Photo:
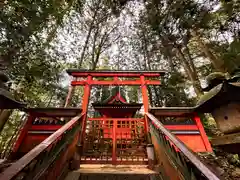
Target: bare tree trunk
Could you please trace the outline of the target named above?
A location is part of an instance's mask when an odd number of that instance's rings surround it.
[[[96,33],[95,31],[93,40],[92,53],[92,59],[91,57],[92,61],[91,59],[93,65],[95,61],[95,55],[96,45],[96,41],[98,36],[98,32],[99,28],[97,28]]]
[[[147,47],[147,39],[144,33],[144,32],[142,33],[143,39],[143,43],[144,59],[145,61],[144,66],[146,67],[143,67],[147,70],[151,70],[152,68],[151,69],[150,57]],[[161,103],[157,89],[154,85],[153,88],[155,94],[156,102],[160,104],[161,104]],[[153,104],[153,99],[151,91],[151,90],[150,86],[148,89],[149,93],[149,96],[151,104]]]
[[[71,101],[73,95],[75,91],[75,86],[71,86],[70,84],[68,91],[68,96],[67,94],[66,100],[64,106],[64,107],[68,107]]]
[[[190,68],[192,73],[191,73],[193,77],[195,86],[196,86],[199,92],[199,95],[202,95],[203,93],[203,92],[199,78],[197,73],[196,68],[193,62],[193,59],[190,53],[188,46],[186,45],[185,53],[187,56]]]
[[[85,54],[85,52],[87,48],[91,34],[94,27],[94,25],[98,11],[98,8],[100,4],[100,1],[99,1],[94,11],[94,16],[93,14],[92,20],[89,27],[85,42],[83,48],[82,52],[81,53],[78,65],[79,69],[82,65],[82,64]]]
[[[99,4],[100,6],[101,1],[98,1],[94,10],[94,14],[93,15],[92,20],[89,27],[86,39],[79,59],[78,68],[81,68],[85,54],[85,52],[88,46],[89,41],[92,31],[94,27],[94,25],[98,12]],[[75,85],[74,87],[70,86],[69,89],[68,95],[66,99],[64,107],[70,106],[69,105],[70,103],[73,95],[75,91]]]
[[[203,94],[202,88],[201,88],[199,80],[195,77],[197,77],[197,74],[194,74],[194,73],[191,69],[186,58],[185,57],[181,49],[179,49],[181,48],[177,46],[176,48],[177,52],[177,54],[181,60],[183,66],[189,78],[193,84],[193,87],[198,97],[199,96]]]
[[[196,76],[197,74],[197,72],[195,66],[193,62],[193,59],[190,53],[188,46],[186,44],[184,51],[183,51],[185,55],[186,53],[186,55],[188,59],[189,64],[192,71]]]
[[[101,53],[99,52],[101,51],[100,46],[97,51],[96,58],[92,66],[92,70],[95,70],[97,66],[99,59]]]

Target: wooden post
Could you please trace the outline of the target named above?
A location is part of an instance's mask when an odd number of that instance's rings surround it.
[[[82,113],[84,114],[82,124],[82,134],[80,138],[84,138],[83,135],[84,137],[86,127],[87,115],[89,100],[91,89],[91,84],[92,76],[89,75],[87,78],[87,83],[84,87],[84,93],[82,103]]]
[[[117,146],[116,148],[117,144],[116,146],[117,140],[116,142],[117,137],[116,139],[117,136],[116,135],[117,121],[115,120],[113,120],[113,127],[112,134],[113,132],[112,137],[113,137],[112,141],[113,145],[112,154],[112,164],[116,165],[115,164],[117,163],[116,152]]]
[[[201,122],[200,117],[196,114],[194,115],[194,119],[195,121],[197,126],[203,141],[206,149],[206,151],[211,152],[212,152],[212,148],[209,141],[204,129],[204,128]]]
[[[82,120],[81,130],[78,135],[77,151],[74,156],[74,159],[72,165],[72,169],[79,169],[81,161],[81,153],[82,155],[85,134],[87,119],[87,115],[89,100],[91,89],[91,84],[92,76],[89,75],[87,78],[87,82],[84,87],[84,93],[82,101],[82,111],[83,115]]]
[[[140,77],[141,85],[142,94],[144,109],[145,131],[146,135],[147,147],[148,163],[148,167],[151,169],[153,168],[154,164],[154,154],[151,136],[149,129],[148,118],[146,114],[147,112],[148,114],[149,108],[148,92],[147,88],[145,78],[142,74]]]
[[[141,84],[141,88],[143,101],[144,109],[144,113],[148,113],[149,107],[148,95],[147,88],[145,83],[145,79],[143,75],[140,76]],[[148,132],[149,132],[149,128],[147,119],[146,115],[143,116],[145,116],[144,120],[145,118],[145,131]]]

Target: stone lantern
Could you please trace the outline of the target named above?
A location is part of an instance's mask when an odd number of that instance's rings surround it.
[[[217,137],[214,137],[211,142],[213,146],[218,146],[229,152],[236,153],[240,154],[240,150],[238,150],[240,146],[240,138],[239,140],[240,134],[240,84],[239,79],[240,81],[239,75],[235,75],[230,78],[226,78],[220,73],[215,73],[215,76],[213,73],[208,79],[208,87],[204,89],[207,93],[203,95],[199,102],[197,108],[196,106],[196,111],[202,113],[211,113],[216,122],[218,129],[225,135]]]

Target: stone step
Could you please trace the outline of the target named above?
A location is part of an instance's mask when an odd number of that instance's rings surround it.
[[[66,180],[111,180],[140,180],[149,180],[150,176],[155,175],[158,173],[149,169],[148,169],[146,165],[102,165],[100,164],[96,165],[84,164],[82,165],[81,165],[79,170],[73,171],[69,173],[65,179]]]

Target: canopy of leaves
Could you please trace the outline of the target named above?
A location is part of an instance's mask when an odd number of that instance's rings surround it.
[[[239,1],[213,1],[207,0],[203,1],[187,0],[180,1],[176,0],[171,1],[165,0],[148,0],[143,2],[123,0],[119,1],[109,0],[89,0],[85,1],[73,0],[21,1],[16,0],[12,1],[3,1],[0,5],[0,53],[1,67],[10,77],[12,91],[19,100],[25,101],[31,106],[63,106],[67,91],[68,79],[63,70],[70,67],[96,69],[106,68],[110,69],[167,70],[168,74],[163,78],[161,87],[149,87],[149,98],[154,106],[181,106],[192,105],[202,93],[202,87],[206,84],[204,80],[209,73],[223,69],[230,73],[240,66],[239,25]],[[131,101],[140,101],[139,89],[133,87],[125,88],[127,98]],[[73,97],[73,105],[79,105],[80,98],[83,91],[78,89]],[[101,86],[92,91],[100,98],[102,93]],[[220,62],[221,66],[216,66],[216,62]],[[111,90],[105,87],[104,91]]]

